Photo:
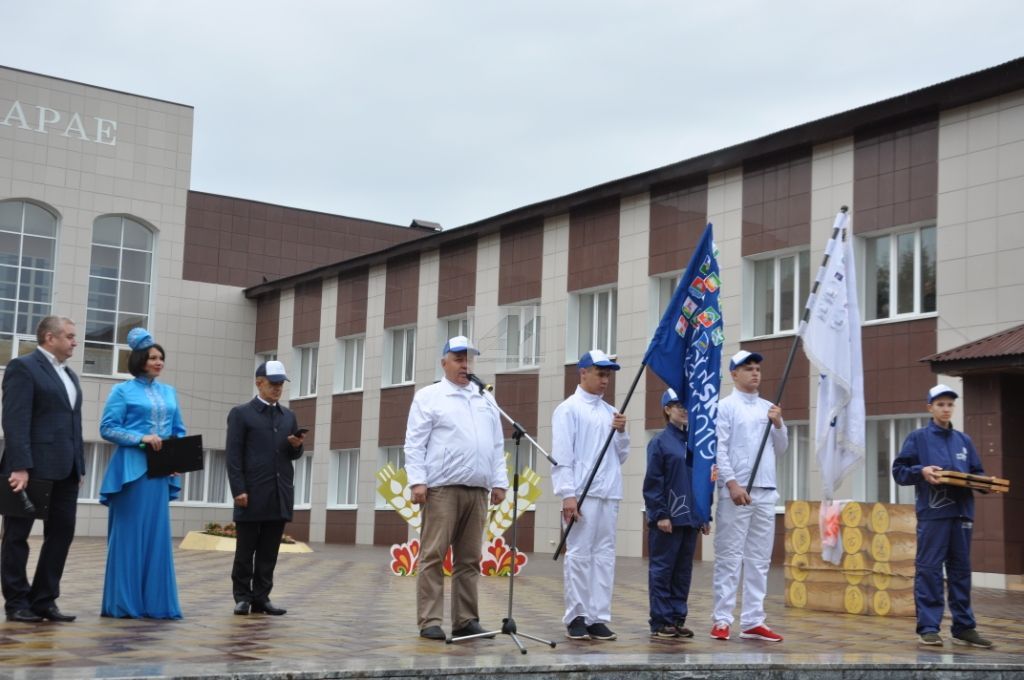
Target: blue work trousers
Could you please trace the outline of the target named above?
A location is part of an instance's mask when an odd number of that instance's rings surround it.
[[[648,535],[649,553],[649,582],[650,624],[652,632],[663,626],[685,623],[688,612],[687,602],[691,582],[693,561],[697,539],[700,533],[699,528],[686,526],[674,526],[672,533],[663,532],[655,526],[650,526]]]
[[[915,582],[914,587],[918,634],[939,631],[945,603],[943,584],[943,568],[945,572],[949,607],[953,620],[951,633],[955,636],[967,630],[974,629],[976,624],[970,603],[971,583],[970,548],[973,523],[962,518],[944,518],[918,522]]]

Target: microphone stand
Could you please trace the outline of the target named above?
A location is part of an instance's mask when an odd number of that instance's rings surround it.
[[[512,493],[511,564],[509,578],[507,617],[502,620],[502,627],[498,630],[471,635],[447,638],[446,642],[450,644],[471,639],[493,637],[498,633],[509,635],[522,654],[527,654],[527,650],[520,637],[545,644],[552,648],[557,647],[554,641],[544,639],[519,631],[513,616],[513,606],[514,584],[517,565],[517,534],[520,443],[524,436],[553,464],[555,463],[551,456],[528,435],[520,424],[511,418],[497,403],[493,395],[488,398],[486,392],[493,392],[493,387],[485,384],[473,374],[469,374],[469,379],[479,388],[481,396],[512,426],[514,444]]]

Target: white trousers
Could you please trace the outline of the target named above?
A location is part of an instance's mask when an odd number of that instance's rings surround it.
[[[619,501],[587,497],[581,508],[582,516],[574,525],[567,539],[563,565],[565,612],[563,622],[567,625],[578,616],[583,616],[587,625],[610,622],[615,562],[615,541]]]
[[[732,624],[739,583],[742,569],[743,598],[740,622],[741,630],[748,630],[765,622],[764,600],[775,532],[775,506],[779,495],[775,489],[752,488],[751,493],[752,504],[740,507],[733,503],[727,489],[722,488],[718,498],[714,541],[715,553],[713,576],[714,601],[712,619],[714,623]]]

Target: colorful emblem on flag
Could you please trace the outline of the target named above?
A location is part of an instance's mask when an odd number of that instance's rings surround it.
[[[691,298],[687,297],[682,307],[682,315],[688,320],[693,316],[699,306],[697,302]]]
[[[703,300],[706,290],[703,277],[695,277],[690,285],[689,290],[690,295],[699,300]]]
[[[699,323],[706,328],[709,328],[713,325],[720,319],[720,315],[713,308],[709,307],[700,313],[696,318]]]
[[[720,280],[717,274],[712,273],[705,277],[704,284],[708,293],[713,293],[719,289],[721,284]]]
[[[724,331],[720,325],[712,330],[711,335],[711,342],[717,347],[722,345],[724,341]]]
[[[712,261],[710,255],[706,256],[703,262],[699,268],[700,273],[705,276],[711,271]]]
[[[709,339],[707,333],[702,333],[700,337],[695,341],[695,345],[699,352],[703,354],[707,351],[709,344]]]
[[[684,316],[680,316],[676,324],[675,329],[677,333],[680,337],[684,337],[687,331],[687,320]]]

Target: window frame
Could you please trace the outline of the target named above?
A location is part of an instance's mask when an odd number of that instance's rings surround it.
[[[195,507],[226,508],[233,507],[233,499],[227,472],[227,455],[225,449],[218,449],[208,448],[203,451],[204,466],[202,470],[185,473],[179,477],[181,488],[179,498],[171,502],[172,506]],[[210,473],[214,468],[214,462],[219,458],[224,461],[224,501],[220,502],[211,501],[211,481],[214,477]],[[202,477],[202,488],[201,500],[189,500],[190,491],[192,491],[192,485],[196,483],[196,479]],[[218,453],[223,455],[218,457]]]
[[[328,495],[326,506],[327,510],[353,510],[358,508],[359,490],[359,469],[361,449],[357,448],[348,448],[346,449],[336,449],[331,451],[330,473]],[[348,475],[346,479],[348,487],[351,491],[351,497],[348,503],[339,503],[337,500],[340,483],[339,475],[342,468],[342,457],[347,458]]]
[[[337,338],[333,393],[338,394],[358,393],[363,391],[365,382],[365,351],[366,337],[364,333],[345,337]],[[358,362],[351,356],[352,352],[348,347],[350,343],[358,347]],[[352,375],[352,385],[346,389],[345,382],[350,374]],[[358,367],[354,364],[358,363]]]
[[[776,459],[777,478],[780,482],[779,497],[780,505],[776,505],[776,513],[785,513],[785,503],[790,500],[811,500],[811,483],[810,464],[815,460],[815,443],[809,422],[805,420],[786,422],[789,444],[784,456],[785,460]],[[782,488],[780,467],[785,466],[788,461],[792,461],[791,476],[786,482],[787,486]],[[798,434],[802,430],[805,434],[807,451],[802,451]],[[788,499],[782,491],[793,489],[793,497]]]
[[[396,446],[383,446],[378,448],[377,463],[377,471],[389,464],[393,465],[396,470],[404,468],[406,459],[403,445]],[[393,509],[375,487],[374,492],[374,509],[378,511]]]
[[[865,457],[862,465],[857,468],[852,477],[853,487],[851,497],[860,502],[905,503],[914,503],[914,486],[902,487],[896,484],[891,475],[892,465],[902,447],[903,441],[898,439],[898,421],[908,421],[910,427],[908,433],[927,425],[931,417],[928,413],[921,414],[891,414],[883,416],[870,416],[866,417],[865,440]],[[890,472],[888,478],[889,498],[868,498],[869,463],[872,462],[872,442],[868,423],[887,423],[889,444],[890,444],[887,468]],[[900,500],[900,489],[905,489],[904,495],[909,496],[909,500]],[[878,465],[877,450],[874,454],[875,470]]]
[[[523,371],[537,369],[541,363],[541,330],[542,326],[541,304],[539,300],[515,305],[499,306],[498,347],[498,359],[502,371]],[[512,355],[509,346],[510,329],[508,320],[514,317],[517,319],[516,326],[517,351]],[[527,345],[527,326],[533,323],[531,346],[533,361],[527,362],[528,357],[524,350]]]
[[[869,233],[856,235],[855,247],[858,263],[858,292],[861,309],[862,325],[875,325],[938,316],[937,280],[931,282],[935,293],[935,310],[922,312],[923,304],[924,274],[922,270],[922,232],[927,229],[932,229],[935,236],[933,240],[935,265],[936,270],[938,263],[938,233],[936,220],[926,220]],[[875,318],[868,318],[868,285],[879,278],[868,269],[874,265],[868,261],[869,242],[882,238],[889,238],[889,293],[888,298],[889,314]],[[913,311],[900,313],[898,309],[899,303],[899,235],[914,234],[913,285]],[[932,275],[937,278],[937,270]]]
[[[385,329],[382,374],[382,388],[402,386],[415,384],[416,368],[416,333],[417,329],[415,325],[408,325]],[[394,362],[395,336],[400,333],[402,337],[401,347],[402,351],[403,366],[408,365],[411,358],[411,366],[409,366],[409,378],[396,382],[392,374],[392,367]],[[410,346],[409,333],[413,333],[411,342],[412,352],[411,356],[407,352]]]
[[[611,356],[617,354],[618,333],[617,328],[618,309],[617,286],[605,286],[597,288],[572,292],[569,296],[569,305],[567,323],[567,340],[565,350],[565,363],[575,363],[582,354],[592,349],[601,349]],[[581,327],[582,323],[581,314],[586,307],[590,307],[590,347],[583,347],[582,342]],[[604,339],[598,337],[600,333],[601,309],[600,296],[606,293],[609,294],[608,307],[605,311],[607,326]]]
[[[49,309],[43,317],[53,314],[53,304],[55,299],[57,262],[60,249],[60,240],[62,221],[60,213],[47,204],[23,198],[3,199],[0,204],[21,204],[20,232],[2,230],[7,234],[18,234],[19,242],[16,265],[3,265],[16,270],[15,299],[2,298],[14,303],[13,324],[10,336],[11,348],[10,354],[6,359],[0,358],[0,362],[5,366],[8,360],[31,353],[37,346],[35,332],[38,322],[23,333],[17,332],[19,311],[23,306],[34,305],[44,306]],[[24,247],[26,235],[35,238],[43,238],[52,240],[51,270],[24,265]],[[48,299],[44,301],[21,300],[21,292],[25,271],[34,272],[48,272],[50,276],[50,287]],[[26,234],[25,228],[26,214],[28,205],[40,209],[53,219],[53,236],[30,233]]]
[[[293,347],[293,357],[297,358],[298,368],[297,375],[293,382],[293,386],[291,391],[293,399],[301,399],[317,397],[317,385],[319,377],[319,346],[314,343],[305,345]]]
[[[298,510],[310,510],[312,506],[313,457],[314,452],[306,451],[299,458],[292,460],[294,475],[294,498],[293,509]]]
[[[804,245],[768,253],[762,253],[755,256],[744,258],[744,289],[742,334],[744,340],[792,336],[798,331],[816,271],[812,271],[810,260],[810,245]],[[772,327],[764,333],[758,333],[757,291],[761,288],[758,281],[758,265],[772,261],[772,296],[771,305]],[[783,260],[792,259],[794,263],[793,272],[792,309],[793,327],[784,329],[781,322],[783,305],[782,281],[783,275]],[[806,282],[802,273],[803,267],[802,257],[806,257]]]

